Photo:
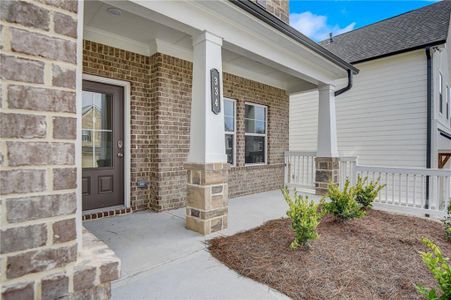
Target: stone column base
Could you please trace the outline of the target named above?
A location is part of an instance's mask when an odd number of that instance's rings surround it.
[[[186,218],[186,228],[205,235],[228,228],[227,227],[228,205],[228,187],[227,183],[228,175],[228,164],[219,163],[201,164],[191,164],[184,164],[188,172],[187,181],[187,195]]]
[[[328,190],[328,186],[330,183],[337,184],[339,183],[339,158],[333,157],[316,157],[315,160],[316,173],[315,174],[315,195],[323,195],[327,194]]]

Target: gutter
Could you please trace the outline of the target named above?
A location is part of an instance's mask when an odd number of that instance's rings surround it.
[[[335,97],[340,95],[351,89],[353,85],[353,73],[352,71],[348,69],[347,71],[348,75],[348,82],[347,86],[339,90],[335,91],[334,96],[335,94]]]
[[[426,168],[430,169],[432,160],[431,161],[432,145],[432,103],[432,63],[431,46],[426,46],[425,50],[427,62],[427,138],[426,161]],[[426,195],[425,208],[428,209],[429,207],[429,183],[430,179],[429,176],[426,176]]]
[[[298,42],[304,46],[330,61],[346,70],[351,71],[355,74],[359,74],[359,70],[355,67],[329,51],[304,35],[289,25],[273,15],[257,4],[251,1],[245,0],[228,0],[233,4],[239,7],[250,14]]]

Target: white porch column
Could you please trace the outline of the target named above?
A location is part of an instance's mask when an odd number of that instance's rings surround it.
[[[319,99],[318,122],[317,156],[318,157],[338,157],[337,138],[336,121],[335,94],[335,86],[331,85],[324,85],[319,87]]]
[[[193,38],[193,73],[192,96],[190,140],[190,148],[186,166],[187,172],[187,193],[186,228],[203,234],[207,234],[227,228],[228,199],[227,184],[228,167],[226,158],[225,149],[224,114],[223,110],[222,57],[221,52],[222,38],[205,31]],[[215,68],[219,74],[219,94],[220,112],[214,113],[212,107],[211,89],[212,91],[211,72]]]
[[[226,163],[225,149],[223,101],[222,88],[222,57],[221,53],[222,39],[206,31],[193,38],[193,73],[192,96],[191,119],[190,148],[188,158],[188,163]],[[212,110],[211,98],[210,69],[218,69],[220,76],[220,94],[221,110],[219,114],[215,114]]]
[[[331,85],[323,85],[319,87],[319,99],[318,122],[317,155],[315,162],[316,168],[315,184],[316,194],[322,195],[326,193],[329,183],[339,183],[339,159],[337,143],[336,115],[335,100],[335,86]]]

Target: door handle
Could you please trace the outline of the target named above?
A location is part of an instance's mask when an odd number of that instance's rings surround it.
[[[116,155],[120,158],[124,157],[124,154],[120,152]]]

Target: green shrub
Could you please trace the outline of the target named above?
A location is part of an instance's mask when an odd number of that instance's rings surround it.
[[[357,183],[354,187],[355,191],[356,201],[364,208],[371,208],[373,203],[377,196],[380,190],[382,190],[385,186],[385,184],[381,185],[379,182],[379,178],[377,181],[372,181],[368,182],[368,177],[363,178],[359,175],[357,179]]]
[[[329,198],[330,202],[325,203],[325,209],[339,220],[344,221],[358,217],[362,217],[365,213],[361,210],[361,206],[356,200],[356,189],[350,186],[349,180],[346,181],[342,192],[339,187],[339,186],[331,183],[328,187],[328,192],[325,197]]]
[[[314,201],[310,201],[307,196],[305,197],[301,196],[295,190],[294,197],[294,201],[291,197],[287,188],[286,187],[281,190],[289,208],[286,215],[292,220],[291,225],[295,235],[295,238],[289,247],[293,250],[297,249],[299,246],[308,247],[312,241],[318,238],[317,228],[323,215],[324,215],[320,208],[320,204],[316,204]]]
[[[451,267],[449,263],[449,258],[443,257],[442,253],[439,247],[427,239],[423,238],[422,243],[432,251],[428,252],[420,252],[421,255],[424,262],[436,280],[441,291],[439,296],[436,289],[432,288],[428,288],[422,285],[416,285],[416,288],[419,293],[427,299],[432,300],[440,300],[451,299]]]
[[[451,241],[451,201],[448,205],[447,210],[447,215],[443,220],[445,235],[445,237],[447,241]]]

